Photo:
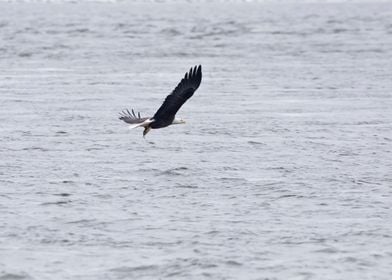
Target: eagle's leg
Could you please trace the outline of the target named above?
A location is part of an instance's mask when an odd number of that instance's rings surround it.
[[[150,131],[151,127],[150,126],[146,126],[143,132],[143,136],[144,138],[146,134]]]

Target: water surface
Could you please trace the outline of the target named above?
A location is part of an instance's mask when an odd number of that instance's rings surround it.
[[[245,3],[119,3],[0,3],[0,186],[0,279],[366,279],[392,279],[391,189],[392,99],[392,7],[390,3],[279,4]],[[197,64],[203,64],[203,80],[200,88],[177,115],[188,123],[150,132],[144,141],[141,130],[129,130],[116,117],[123,108],[133,108],[146,116],[152,115],[190,67]]]

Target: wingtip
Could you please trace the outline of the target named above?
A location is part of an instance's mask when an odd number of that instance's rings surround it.
[[[202,65],[199,65],[195,73],[198,78],[199,82],[200,85],[202,78]]]
[[[200,65],[195,65],[193,69],[193,76],[200,77],[202,76],[202,66]]]

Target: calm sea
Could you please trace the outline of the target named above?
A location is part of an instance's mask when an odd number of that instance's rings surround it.
[[[392,3],[324,3],[186,2],[35,2],[0,2],[0,280],[45,279],[299,279],[392,279]],[[203,80],[199,89],[177,114],[188,123],[150,132],[144,140],[141,130],[129,130],[118,118],[118,111],[132,107],[144,116],[152,116],[189,68],[197,64],[203,64]]]

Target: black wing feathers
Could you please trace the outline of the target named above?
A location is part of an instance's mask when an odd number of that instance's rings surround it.
[[[121,111],[119,119],[129,124],[136,124],[141,123],[148,119],[149,118],[141,118],[140,112],[136,115],[133,109],[132,108],[131,113],[128,109]]]
[[[171,94],[167,96],[165,100],[161,106],[155,114],[153,118],[156,122],[163,122],[167,121],[171,123],[174,117],[177,112],[181,107],[193,94],[198,88],[201,82],[202,78],[202,70],[201,65],[192,68],[186,73],[184,77]]]

